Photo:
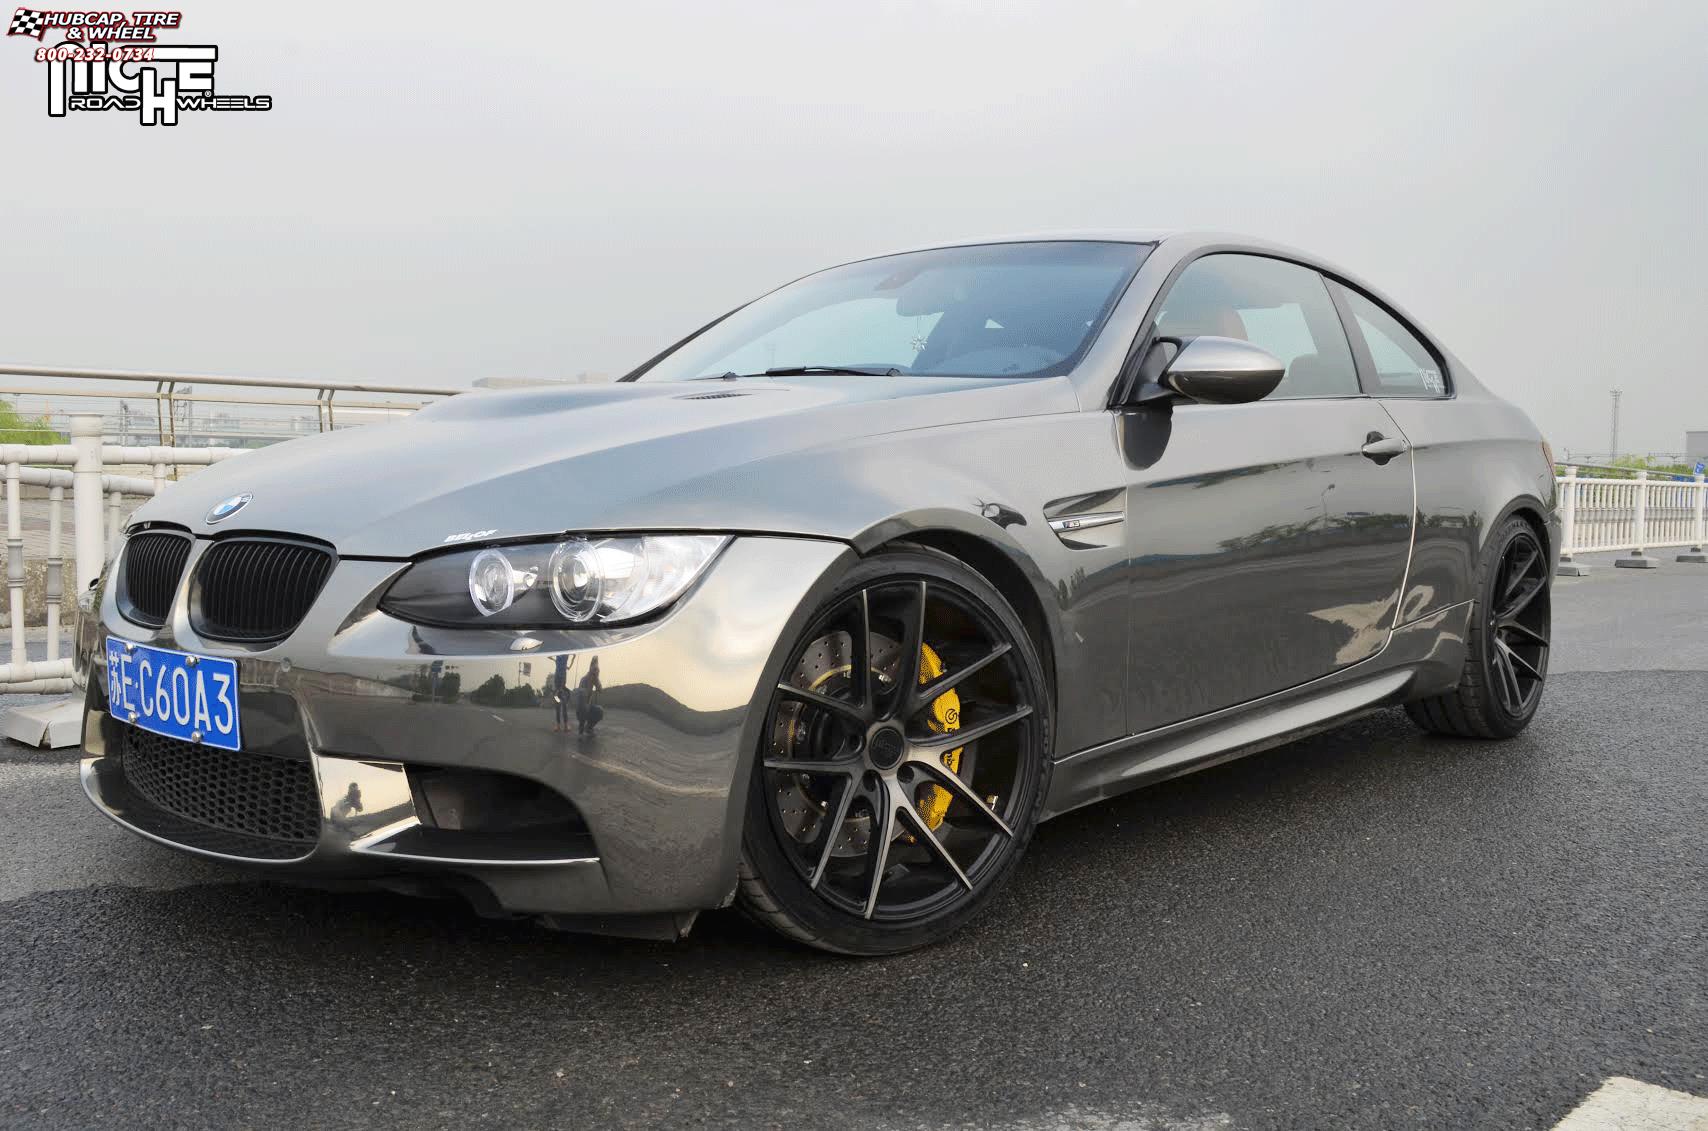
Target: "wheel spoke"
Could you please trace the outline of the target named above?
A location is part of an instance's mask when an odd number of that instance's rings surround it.
[[[1523,696],[1518,684],[1516,675],[1504,647],[1497,647],[1495,651],[1495,669],[1500,682],[1501,696],[1510,713],[1516,714],[1522,705]]]
[[[1503,630],[1512,631],[1527,637],[1533,643],[1548,647],[1550,642],[1546,635],[1516,620],[1504,620],[1497,626]]]
[[[1520,654],[1508,643],[1502,641],[1501,646],[1509,664],[1522,669],[1533,679],[1537,681],[1543,680],[1543,673],[1534,665]]]
[[[876,908],[884,873],[887,868],[890,845],[896,830],[896,806],[887,789],[881,788],[873,794],[874,820],[873,866],[863,917],[870,920]]]
[[[1515,713],[1521,709],[1526,699],[1526,695],[1521,684],[1512,656],[1508,653],[1505,659],[1505,668],[1513,700],[1513,709]]]
[[[1523,612],[1539,593],[1545,589],[1547,583],[1540,579],[1532,579],[1529,583],[1516,589],[1516,594],[1498,614],[1501,618],[1512,618]]]
[[[1026,718],[1032,714],[1031,706],[1022,706],[1001,717],[957,730],[915,739],[910,737],[909,741],[916,750],[934,752],[962,746]]]
[[[1524,580],[1541,555],[1538,550],[1527,542],[1521,542],[1513,547],[1513,556],[1509,562],[1506,577],[1506,583],[1502,597],[1510,597],[1520,582]],[[1517,556],[1520,549],[1528,555],[1521,559]]]
[[[834,698],[809,689],[802,688],[786,683],[781,683],[776,687],[779,693],[798,702],[810,705],[840,717],[863,727],[867,721],[866,713],[858,703]]]
[[[964,889],[971,891],[973,885],[943,844],[937,838],[924,819],[904,795],[893,803],[912,828],[917,838],[929,848],[940,862],[952,872]]]
[[[904,615],[901,650],[895,678],[896,691],[891,710],[887,717],[907,716],[919,679],[927,598],[927,585],[922,579],[914,588],[911,604]]]
[[[767,757],[763,763],[766,769],[777,772],[816,775],[831,775],[851,778],[857,767],[857,762],[852,759],[822,760],[809,760]]]
[[[926,707],[947,692],[954,689],[963,681],[1005,655],[1011,650],[1011,644],[1004,642],[999,644],[991,651],[973,662],[953,671],[949,671],[919,688],[907,713],[909,717]]]
[[[824,844],[810,880],[810,888],[816,891],[830,862],[841,830],[845,822],[856,792],[854,780],[850,776],[841,784],[833,815],[824,835]]]
[[[871,625],[868,593],[863,588],[855,598],[854,623],[848,630],[851,642],[850,655],[850,681],[863,714],[868,717],[874,712],[874,692],[870,658],[871,652]]]
[[[935,757],[914,757],[910,763],[927,773],[939,784],[950,791],[958,799],[977,812],[1005,836],[1012,837],[1012,831],[998,814],[960,776],[946,767]]]

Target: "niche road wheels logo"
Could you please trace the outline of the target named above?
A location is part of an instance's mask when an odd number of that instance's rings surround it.
[[[44,11],[18,8],[9,23],[7,34],[41,40],[49,31],[64,34],[63,43],[35,48],[35,60],[46,65],[49,117],[62,118],[75,112],[134,111],[142,125],[177,126],[181,113],[216,111],[267,111],[273,106],[269,95],[227,94],[216,89],[215,74],[220,55],[218,46],[159,43],[158,34],[179,29],[183,16],[177,11]]]

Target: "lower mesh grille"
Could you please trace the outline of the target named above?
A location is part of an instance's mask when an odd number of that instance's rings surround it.
[[[120,760],[127,783],[144,799],[175,816],[217,829],[301,846],[305,852],[314,845],[319,833],[319,800],[309,760],[214,749],[124,726]]]

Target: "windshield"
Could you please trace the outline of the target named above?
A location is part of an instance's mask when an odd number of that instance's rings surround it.
[[[1150,248],[1144,244],[1066,241],[944,248],[885,257],[832,268],[791,283],[738,310],[649,365],[631,379],[661,381],[762,374],[772,371],[1027,377],[1061,374],[1078,361]]]

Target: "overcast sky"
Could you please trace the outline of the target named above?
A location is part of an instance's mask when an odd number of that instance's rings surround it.
[[[406,3],[186,3],[179,42],[219,45],[218,90],[274,97],[271,113],[186,115],[179,127],[145,129],[123,112],[46,117],[46,80],[27,39],[0,39],[0,361],[457,385],[482,376],[621,372],[705,319],[782,280],[837,260],[943,238],[1061,227],[1209,227],[1247,232],[1319,251],[1388,290],[1496,389],[1522,403],[1560,448],[1606,450],[1609,387],[1624,388],[1623,450],[1681,451],[1685,428],[1707,429],[1708,2],[1596,2],[1117,4],[880,3],[870,0],[515,5]]]

